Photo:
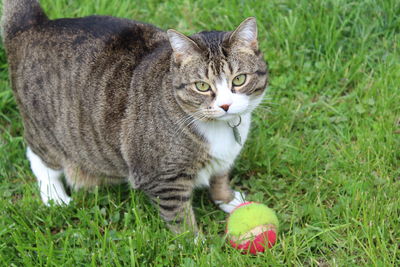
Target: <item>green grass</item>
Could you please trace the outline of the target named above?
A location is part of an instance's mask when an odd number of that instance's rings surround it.
[[[197,192],[194,201],[195,213],[206,238],[205,243],[195,245],[188,235],[172,236],[143,193],[122,187],[103,188],[95,191],[73,193],[74,203],[68,207],[46,207],[41,204],[36,184],[24,155],[23,128],[10,88],[4,49],[0,51],[0,261],[4,266],[81,266],[86,265],[143,266],[400,266],[400,22],[400,2],[396,0],[338,0],[316,1],[302,0],[218,1],[104,0],[41,0],[51,18],[81,16],[95,13],[126,17],[151,23],[166,29],[173,28],[188,33],[209,29],[231,30],[249,15],[258,18],[260,46],[270,64],[271,78],[269,98],[255,114],[252,132],[232,174],[234,187],[247,191],[250,200],[264,202],[277,211],[281,226],[278,244],[264,254],[256,256],[242,255],[226,245],[223,237],[226,215],[211,203],[206,192]]]

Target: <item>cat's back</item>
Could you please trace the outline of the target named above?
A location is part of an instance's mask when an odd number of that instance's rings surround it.
[[[146,55],[166,41],[166,33],[153,25],[130,20],[106,16],[91,16],[82,18],[67,18],[52,20],[47,20],[14,32],[10,37],[5,40],[5,45],[10,63],[19,63],[29,51],[30,59],[37,53],[43,54],[58,53],[58,57],[54,58],[48,58],[49,61],[66,58],[72,59],[79,56],[83,61],[85,56],[97,57],[101,54],[112,52],[114,54],[128,54],[133,57],[133,60]]]

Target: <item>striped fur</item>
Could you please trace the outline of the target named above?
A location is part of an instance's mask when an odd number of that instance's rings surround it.
[[[232,88],[232,93],[245,95],[260,101],[267,83],[267,68],[261,52],[248,39],[248,28],[255,29],[255,19],[248,19],[234,32],[203,32],[187,37],[175,32],[166,32],[148,24],[125,19],[101,16],[92,16],[83,18],[48,20],[36,0],[5,0],[3,15],[4,42],[7,53],[13,90],[22,116],[25,129],[25,139],[33,154],[38,156],[48,168],[63,171],[69,184],[76,188],[88,187],[108,183],[130,182],[132,187],[144,190],[159,208],[161,215],[176,233],[188,228],[196,232],[196,224],[191,205],[191,199],[197,176],[213,159],[207,139],[197,130],[194,122],[200,120],[205,122],[216,120],[209,112],[199,116],[201,110],[209,110],[218,95],[214,83],[222,74],[230,80],[239,73],[247,73],[249,81],[241,88]],[[229,166],[223,174],[209,174],[211,179],[211,197],[228,203],[233,197],[228,178]],[[213,88],[210,92],[202,93],[194,90],[194,82],[200,79],[209,81]],[[178,38],[187,50],[177,51],[171,34]],[[249,107],[245,112],[250,113],[254,107]]]

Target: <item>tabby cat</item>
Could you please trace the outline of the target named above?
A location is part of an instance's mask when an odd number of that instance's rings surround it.
[[[143,190],[152,200],[172,231],[179,232],[185,230],[198,231],[191,204],[192,191],[198,186],[208,186],[212,200],[223,210],[228,212],[244,201],[243,195],[230,189],[228,174],[248,135],[252,112],[263,99],[268,77],[267,66],[258,47],[256,19],[251,17],[245,20],[233,31],[209,31],[187,36],[174,30],[164,31],[152,25],[136,21],[105,16],[92,16],[81,18],[49,20],[37,0],[4,0],[4,6],[2,22],[4,44],[7,54],[13,91],[23,119],[28,158],[33,172],[38,181],[41,197],[44,203],[67,204],[72,200],[65,190],[62,180],[63,174],[68,185],[74,189],[87,188],[104,184],[129,183],[131,187]]]

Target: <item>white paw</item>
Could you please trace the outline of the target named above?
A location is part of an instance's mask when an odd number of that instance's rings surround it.
[[[196,237],[194,239],[194,243],[197,245],[203,244],[204,245],[206,241],[206,239],[204,235],[200,232],[199,231],[196,235]]]
[[[46,166],[39,156],[37,155],[28,147],[27,150],[27,156],[30,162],[31,167],[32,171],[36,177],[39,185],[40,193],[42,200],[48,207],[52,202],[57,205],[67,205],[70,203],[71,199],[67,194],[61,179],[63,172],[62,170],[55,170],[50,168]]]
[[[41,184],[40,189],[41,198],[45,205],[50,206],[52,202],[57,205],[68,205],[72,200],[72,198],[67,195],[64,190],[64,188],[59,188],[55,187],[49,188],[51,187],[44,185],[43,187]]]
[[[237,206],[246,202],[245,198],[245,194],[237,191],[234,191],[234,198],[231,202],[227,203],[223,203],[222,201],[215,201],[215,202],[219,207],[222,210],[227,213],[231,213]]]

